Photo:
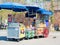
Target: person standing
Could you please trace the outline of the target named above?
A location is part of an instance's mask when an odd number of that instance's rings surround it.
[[[57,23],[54,24],[54,29],[57,31],[59,31],[59,24]]]

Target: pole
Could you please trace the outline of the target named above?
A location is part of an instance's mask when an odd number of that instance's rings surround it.
[[[51,31],[54,31],[54,27],[51,26],[53,26],[54,20],[54,0],[51,0],[51,10],[53,13],[53,15],[49,18],[51,18],[51,23],[50,27],[53,27],[51,29]]]
[[[54,23],[54,0],[51,0],[51,10],[53,13],[52,18],[51,16],[52,20],[51,18],[51,23]]]
[[[54,12],[54,2],[53,4],[54,0],[51,0],[51,11]]]

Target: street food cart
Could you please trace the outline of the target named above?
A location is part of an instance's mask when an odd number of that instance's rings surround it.
[[[42,23],[38,23],[36,26],[37,29],[36,30],[35,36],[40,38],[41,37],[46,37],[44,38],[48,37],[49,31],[48,27],[46,27],[46,24]],[[38,22],[39,22],[39,21],[38,20]]]
[[[18,42],[20,38],[19,36],[20,32],[19,27],[19,23],[9,23],[8,26],[7,36],[7,40],[12,39],[17,39]]]
[[[48,37],[49,31],[49,15],[50,17],[53,13],[47,10],[43,9],[39,9],[37,10],[38,16],[39,17],[36,21],[36,37],[46,37],[44,38]]]
[[[8,26],[8,32],[7,39],[12,38],[13,39],[17,39],[17,41],[18,41],[23,38],[25,37],[25,35],[24,30],[25,32],[25,27],[21,27],[23,26],[18,23],[9,23]]]
[[[35,34],[36,27],[35,26],[35,21],[34,16],[36,19],[36,12],[38,8],[39,10],[39,7],[33,6],[26,6],[28,9],[28,11],[26,15],[27,15],[28,19],[28,23],[29,23],[25,31],[25,38],[30,39],[30,38],[34,38]],[[30,21],[30,19],[31,19],[31,20]]]
[[[39,23],[36,24],[33,26],[32,27],[30,26],[32,24],[32,21],[31,24],[28,24],[27,26],[25,25],[26,24],[26,20],[25,20],[26,18],[24,14],[22,15],[21,14],[18,14],[17,15],[15,14],[15,15],[8,14],[7,40],[9,40],[11,38],[11,39],[17,39],[18,42],[20,39],[22,39],[22,38],[27,38],[28,39],[28,38],[32,38],[36,36],[38,37],[38,36],[44,36],[44,37],[47,37],[48,33],[45,32],[49,32],[45,30],[49,30],[46,28],[45,24],[39,24]],[[26,7],[25,6],[20,6],[20,4],[17,4],[17,3],[15,4],[15,3],[5,3],[1,5],[1,8],[3,8],[3,9],[10,9],[14,11],[19,11],[20,12],[20,11],[27,11]],[[32,12],[32,14],[30,13],[31,15],[33,14],[33,15],[36,15],[36,11],[37,9],[40,9],[36,7],[33,8],[33,7],[32,8],[31,7],[30,8],[28,7],[29,11]],[[30,18],[27,18],[28,19],[28,23],[30,23],[29,21],[31,20],[29,20]],[[33,18],[32,19],[34,20]],[[32,9],[32,10],[31,9]],[[36,10],[35,9],[36,9]],[[28,12],[29,13],[29,12]],[[34,12],[35,12],[35,13]],[[38,22],[38,21],[37,21]],[[35,22],[34,22],[35,23]],[[25,23],[25,24],[24,24]],[[37,26],[36,26],[37,25]],[[43,26],[42,26],[43,25]],[[41,27],[40,27],[41,26]]]
[[[25,32],[24,34],[25,29],[24,24],[21,24],[17,18],[18,21],[18,22],[15,20],[16,18],[14,18],[18,16],[13,16],[13,14],[8,14],[8,19],[6,20],[8,20],[7,33],[7,40],[10,39],[17,39],[18,42],[19,40],[20,39],[25,37]],[[24,12],[28,10],[29,9],[25,8],[27,7],[21,4],[10,2],[6,2],[1,4],[0,3],[0,8],[3,9],[13,10],[15,12]],[[23,26],[22,27],[22,25],[23,25]]]
[[[19,40],[25,38],[25,26],[21,21],[20,23],[13,21],[13,20],[12,16],[14,15],[9,14],[8,17],[8,23],[7,34],[8,34],[7,37],[8,41],[10,39],[17,39],[18,42]]]

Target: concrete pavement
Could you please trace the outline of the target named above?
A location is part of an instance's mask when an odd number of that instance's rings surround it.
[[[19,42],[13,41],[7,41],[6,39],[7,31],[5,30],[0,30],[0,45],[60,45],[60,32],[56,32],[55,30],[55,32],[51,32],[49,33],[49,37],[47,38],[43,38],[33,39],[27,40],[23,40]],[[57,38],[54,38],[55,37]]]

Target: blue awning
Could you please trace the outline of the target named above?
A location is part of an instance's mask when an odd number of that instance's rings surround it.
[[[25,8],[27,7],[21,4],[9,2],[4,3],[0,4],[0,8],[3,9],[9,9],[15,11],[27,11],[29,9]]]
[[[38,13],[46,15],[53,15],[53,13],[54,12],[43,9],[38,9],[37,12]]]

